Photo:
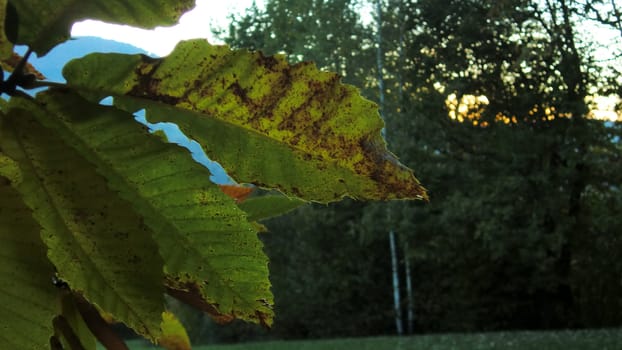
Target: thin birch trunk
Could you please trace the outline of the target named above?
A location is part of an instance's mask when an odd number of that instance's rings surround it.
[[[379,103],[379,113],[381,118],[385,119],[385,96],[384,77],[383,73],[384,69],[383,55],[384,55],[382,48],[382,13],[381,0],[376,0],[376,15],[377,27],[376,44],[377,46],[376,55],[378,75]],[[386,142],[386,128],[383,127],[382,132],[382,136],[385,137]]]
[[[399,280],[398,265],[397,251],[395,241],[395,235],[392,229],[389,233],[390,243],[391,256],[392,268],[392,275],[394,298],[394,308],[395,314],[396,330],[398,335],[403,335],[403,327],[401,307]]]
[[[414,301],[413,294],[411,273],[410,264],[410,260],[407,253],[409,248],[407,241],[404,244],[404,258],[405,270],[407,302],[407,334],[413,334],[414,320]]]
[[[403,250],[406,288],[407,310],[407,315],[406,319],[407,325],[406,330],[408,334],[413,334],[414,320],[414,302],[412,286],[412,279],[410,266],[410,262],[408,255],[409,246],[407,241],[405,240]],[[406,14],[400,25],[398,51],[398,56],[399,64],[397,72],[398,72],[398,90],[399,112],[400,117],[405,118],[405,110],[403,105],[404,99],[404,83],[403,72],[405,64],[404,47],[405,24],[409,16]],[[403,2],[400,2],[400,7],[402,8]],[[401,8],[399,12],[403,12]]]
[[[379,109],[380,115],[384,120],[385,116],[385,97],[383,57],[384,54],[382,50],[382,7],[381,0],[376,0],[376,15],[377,31],[376,40],[377,50],[376,52],[378,76],[379,102]],[[403,335],[403,327],[401,307],[399,281],[397,251],[395,245],[395,235],[392,229],[390,229],[389,234],[391,254],[393,287],[394,297],[394,303],[396,330],[398,335]],[[386,139],[386,128],[382,128],[382,136]],[[390,220],[390,210],[387,206],[387,216]]]

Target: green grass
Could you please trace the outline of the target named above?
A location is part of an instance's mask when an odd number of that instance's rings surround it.
[[[195,346],[195,350],[286,350],[387,350],[490,350],[495,349],[528,350],[622,350],[622,329],[608,330],[561,331],[553,332],[511,332],[460,334],[426,335],[409,337],[384,337],[343,339],[308,341],[279,341],[226,345]],[[130,343],[131,350],[144,350],[156,348],[141,342]]]

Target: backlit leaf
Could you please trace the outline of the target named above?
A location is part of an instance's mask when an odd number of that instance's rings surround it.
[[[265,196],[253,197],[237,205],[248,214],[248,220],[253,221],[259,221],[284,214],[301,206],[308,203],[302,200],[281,195],[263,195]]]
[[[100,173],[106,176],[110,186],[133,204],[134,209],[144,217],[146,223],[153,231],[165,263],[167,287],[172,290],[196,294],[204,303],[202,309],[221,319],[238,318],[270,324],[272,316],[272,297],[268,277],[267,258],[263,252],[261,243],[243,211],[209,179],[210,172],[192,159],[186,149],[164,142],[160,137],[150,134],[146,128],[136,122],[131,114],[112,107],[96,105],[69,91],[53,90],[36,96],[53,115],[42,121],[96,165]]]
[[[48,1],[26,0],[9,1],[15,6],[19,19],[19,27],[17,44],[29,45],[40,56],[46,53],[57,44],[68,39],[70,30],[73,23],[86,19],[94,19],[106,22],[124,24],[144,28],[175,24],[182,13],[194,6],[194,0],[62,0]]]
[[[388,150],[380,134],[383,124],[375,104],[362,98],[354,87],[340,83],[339,75],[319,71],[312,63],[289,65],[282,56],[266,57],[259,52],[233,51],[225,46],[213,46],[202,40],[180,42],[171,55],[162,59],[155,59],[142,55],[94,54],[70,62],[63,72],[69,84],[102,97],[113,95],[116,104],[130,111],[146,108],[148,121],[156,122],[167,121],[176,123],[188,137],[200,143],[210,158],[220,163],[239,183],[252,183],[263,187],[276,188],[287,194],[311,200],[326,202],[338,200],[345,196],[366,199],[426,198],[426,193],[410,170],[402,165]]]
[[[17,187],[25,202],[33,211],[33,215],[42,227],[42,237],[48,248],[48,257],[57,269],[59,277],[89,300],[115,315],[115,317],[146,337],[156,338],[159,334],[160,316],[163,309],[163,264],[150,232],[128,204],[107,188],[106,182],[95,170],[93,166],[37,121],[34,117],[41,119],[49,118],[48,113],[34,102],[21,98],[12,98],[10,111],[3,120],[1,132],[0,145],[6,154],[17,161],[22,171],[22,181]]]
[[[192,348],[190,342],[187,332],[175,315],[168,311],[167,311],[162,314],[162,336],[158,340],[158,344],[168,350],[189,350]]]
[[[52,320],[60,311],[56,288],[52,283],[54,269],[46,257],[46,250],[39,235],[40,227],[32,217],[31,212],[23,202],[20,195],[12,186],[17,184],[21,176],[16,164],[0,152],[0,314],[0,349],[44,349],[49,347],[50,338],[53,334]]]

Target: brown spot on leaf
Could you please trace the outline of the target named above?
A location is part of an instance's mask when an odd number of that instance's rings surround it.
[[[410,197],[428,200],[426,190],[421,186],[412,173],[395,158],[392,153],[388,152],[376,141],[369,138],[362,138],[359,143],[369,161],[357,163],[359,173],[365,174],[377,184],[380,196],[382,200],[391,199],[395,193],[405,194]],[[411,177],[410,181],[403,181],[403,178],[394,176],[396,172],[407,174]]]
[[[264,56],[262,52],[257,52],[257,57],[256,61],[258,65],[262,66],[272,71],[276,71],[275,67],[278,66],[279,62],[277,58],[273,56]]]
[[[259,312],[261,311],[256,311],[255,314],[261,326],[265,327],[266,329],[270,329],[271,327],[269,323],[270,321],[271,316],[265,313]]]
[[[253,101],[248,97],[246,89],[242,88],[238,81],[235,81],[234,83],[229,86],[235,96],[236,96],[246,105],[250,107],[254,106],[253,105]]]
[[[14,52],[11,57],[8,58],[1,61],[1,65],[7,72],[12,72],[24,58],[22,56]],[[24,73],[32,74],[39,80],[44,80],[47,78],[33,66],[30,63],[26,62],[23,68]]]
[[[244,186],[236,185],[218,185],[223,192],[228,196],[235,199],[236,203],[240,203],[247,199],[249,195],[253,192],[253,188]]]
[[[158,69],[162,62],[162,59],[156,59],[145,55],[141,55],[142,63],[137,66],[134,72],[138,78],[137,84],[133,86],[128,95],[139,97],[143,97],[147,96],[151,99],[165,104],[176,105],[180,102],[181,98],[159,93],[159,92],[162,79],[157,79],[153,77],[155,73]]]

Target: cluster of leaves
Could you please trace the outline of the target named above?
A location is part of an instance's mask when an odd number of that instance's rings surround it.
[[[126,347],[107,327],[111,321],[121,322],[152,341],[172,348],[188,348],[187,337],[180,324],[165,306],[165,293],[206,312],[220,322],[242,319],[270,326],[273,316],[267,257],[263,254],[256,221],[284,212],[307,201],[330,202],[346,197],[381,200],[423,198],[427,195],[409,169],[400,164],[388,150],[379,132],[383,126],[375,105],[361,97],[355,88],[341,84],[337,74],[321,72],[311,63],[289,64],[281,57],[211,45],[203,40],[182,41],[168,57],[158,59],[142,55],[94,54],[72,61],[63,70],[67,84],[42,81],[24,59],[16,62],[12,45],[26,45],[40,56],[68,38],[69,27],[84,17],[148,28],[173,23],[194,4],[192,0],[128,1],[4,1],[0,1],[0,58],[9,76],[0,87],[11,99],[2,100],[0,116],[0,280],[0,302],[4,313],[0,321],[0,349],[93,349],[97,339],[112,350]],[[237,182],[278,191],[246,199],[249,185],[219,186],[210,182],[208,169],[193,161],[185,150],[148,131],[132,114],[145,109],[149,122],[174,122],[191,138],[199,142],[210,157],[223,165]],[[45,87],[34,96],[24,93],[23,88]],[[113,96],[113,105],[101,105],[100,100]]]

